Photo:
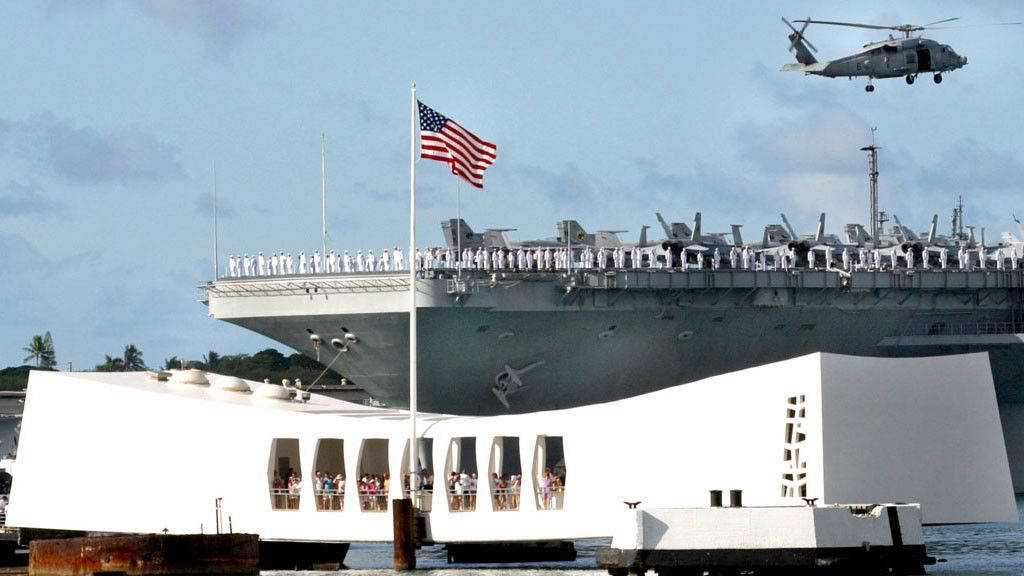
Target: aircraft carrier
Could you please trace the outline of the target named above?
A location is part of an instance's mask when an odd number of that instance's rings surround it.
[[[939,268],[933,254],[931,266],[892,258],[896,268],[876,267],[809,266],[805,255],[823,247],[813,246],[794,267],[730,267],[723,254],[721,267],[687,263],[688,247],[664,241],[656,266],[546,270],[429,269],[418,272],[418,403],[422,410],[468,415],[520,413],[606,402],[817,351],[869,356],[923,357],[975,351],[988,351],[1018,487],[1024,488],[1024,273],[1015,263],[978,269]],[[211,315],[269,337],[329,365],[390,407],[408,406],[408,271],[221,278],[200,287]],[[575,256],[586,244],[569,247]],[[926,262],[930,248],[919,249]]]

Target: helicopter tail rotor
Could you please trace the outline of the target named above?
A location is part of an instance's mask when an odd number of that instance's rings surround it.
[[[782,21],[794,32],[787,36],[791,42],[789,49],[791,52],[795,52],[795,57],[800,64],[808,65],[818,63],[811,51],[817,52],[816,47],[803,35],[809,22],[805,20],[803,25],[799,31],[787,20],[783,16]]]

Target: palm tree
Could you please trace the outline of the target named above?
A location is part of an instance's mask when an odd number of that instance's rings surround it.
[[[95,370],[99,372],[117,372],[124,371],[124,361],[122,358],[105,355],[105,362],[96,366]]]
[[[44,339],[42,335],[34,335],[31,340],[29,346],[23,348],[23,350],[29,354],[24,358],[23,362],[27,362],[34,359],[37,367],[40,367],[44,356],[46,347]]]
[[[133,343],[125,346],[123,357],[123,371],[134,371],[145,370],[146,368],[145,364],[142,358],[142,353]]]
[[[182,368],[183,362],[179,357],[175,356],[170,357],[165,359],[163,365],[163,370],[169,370],[173,369],[176,370]]]
[[[207,354],[203,356],[203,361],[205,365],[206,369],[211,371],[216,369],[218,364],[220,363],[221,357],[216,351],[210,350]]]

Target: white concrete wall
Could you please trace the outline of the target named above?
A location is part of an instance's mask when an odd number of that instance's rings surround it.
[[[825,500],[831,502],[870,502],[883,490],[895,501],[922,502],[925,520],[930,523],[997,521],[1016,522],[1017,517],[1002,430],[986,353],[915,359],[876,359],[867,363],[851,357],[823,355],[823,416],[825,423]]]
[[[872,368],[880,359],[841,359],[814,355],[717,377],[619,402],[555,412],[482,418],[424,416],[418,430],[433,439],[435,490],[430,525],[433,538],[439,541],[537,540],[612,536],[626,501],[642,501],[645,508],[707,506],[709,489],[742,489],[745,506],[761,506],[797,503],[780,495],[786,398],[803,393],[807,399],[805,455],[809,495],[831,501],[923,501],[925,522],[1002,520],[1015,512],[1001,437],[992,436],[984,405],[965,418],[954,435],[938,433],[959,406],[917,411],[912,407],[974,396],[988,372],[974,361],[929,375],[931,384],[907,387],[900,395],[909,405],[885,418],[857,417],[875,410],[876,397],[890,388],[863,386],[856,374],[885,372],[899,379],[921,379],[912,359]],[[355,488],[359,453],[363,438],[388,438],[392,497],[399,497],[408,423],[401,411],[367,409],[315,395],[309,404],[255,402],[251,396],[220,396],[205,389],[181,390],[136,374],[32,373],[8,518],[9,525],[101,531],[187,533],[213,529],[215,497],[222,497],[225,522],[230,515],[235,531],[257,532],[266,538],[310,540],[383,541],[391,538],[391,513],[361,512]],[[494,436],[519,436],[523,484],[520,511],[492,511],[487,479],[481,478],[476,512],[448,513],[442,473],[451,437],[475,436],[479,470],[486,470]],[[310,482],[319,438],[343,438],[347,481],[344,512],[316,511]],[[271,510],[267,473],[273,438],[299,438],[303,483],[300,510]],[[538,510],[535,499],[534,450],[538,436],[563,436],[567,475],[563,510]],[[953,440],[980,452],[971,469],[990,489],[964,499],[962,480],[934,469],[957,470],[962,460]],[[930,455],[933,468],[895,459],[879,468],[880,455],[864,446],[896,446]],[[929,486],[919,496],[905,487]],[[885,426],[895,418],[907,425]],[[949,395],[933,395],[938,386]]]
[[[865,542],[875,546],[891,546],[893,542],[888,514],[884,506],[877,507],[868,514],[854,514],[844,507],[792,507],[637,510],[622,514],[622,526],[629,526],[613,537],[612,548],[662,550],[738,549],[825,548],[860,547]],[[903,543],[907,545],[923,544],[920,509],[913,505],[897,507]]]

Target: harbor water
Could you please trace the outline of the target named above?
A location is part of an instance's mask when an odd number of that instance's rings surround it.
[[[955,576],[1024,576],[1024,522],[1019,521],[1015,524],[996,524],[928,526],[923,529],[929,554],[941,560],[935,565],[927,568],[928,573]],[[512,576],[522,574],[532,576],[561,576],[606,574],[595,568],[595,550],[610,543],[605,540],[577,542],[578,559],[570,563],[535,565],[450,565],[446,563],[446,554],[442,546],[425,548],[417,552],[417,574],[442,575],[475,575]],[[353,544],[347,557],[345,575],[378,576],[396,574],[391,568],[393,551],[390,544]],[[1017,494],[1018,513],[1024,513],[1024,494]],[[288,576],[294,572],[263,572],[265,576]],[[305,572],[309,575],[332,574],[337,572]]]

